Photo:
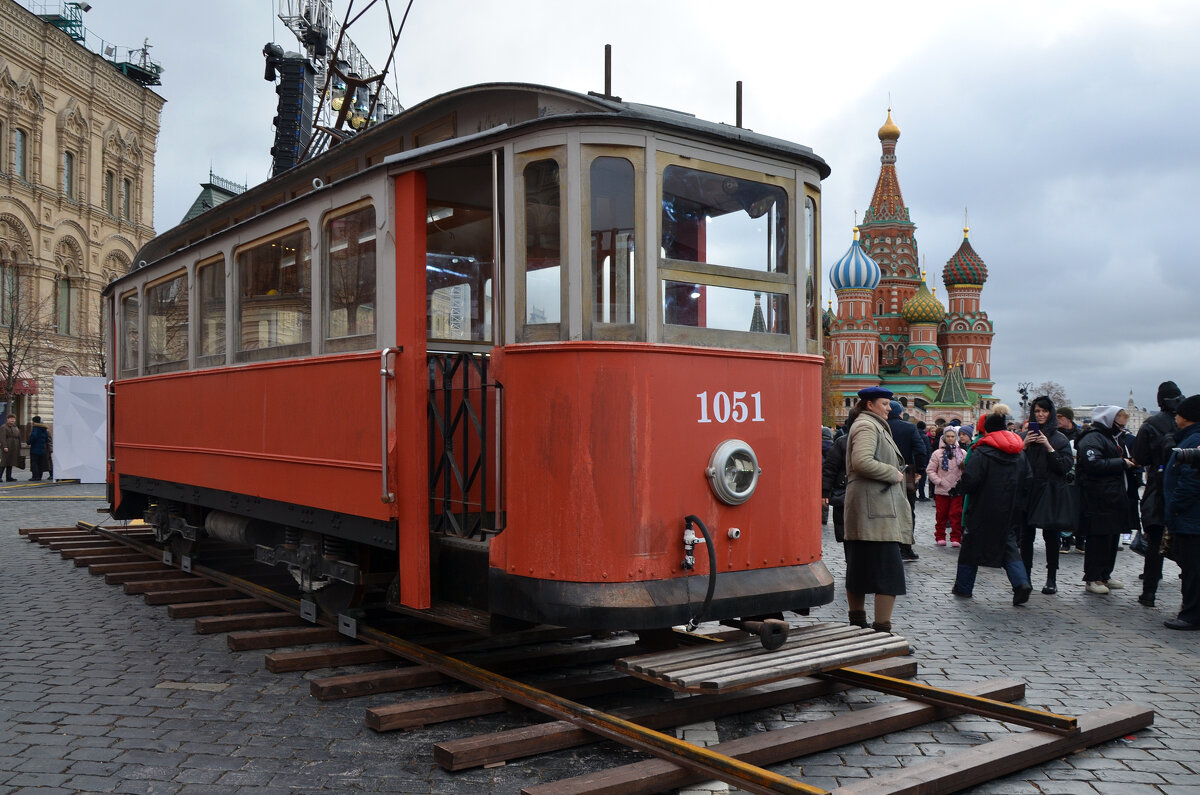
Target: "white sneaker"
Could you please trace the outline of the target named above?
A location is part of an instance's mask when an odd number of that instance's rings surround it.
[[[1112,579],[1108,579],[1104,584],[1109,590],[1113,590],[1122,589],[1125,587],[1124,583],[1118,580]]]
[[[1086,584],[1086,592],[1094,594],[1109,594],[1109,588],[1101,581],[1091,581]]]

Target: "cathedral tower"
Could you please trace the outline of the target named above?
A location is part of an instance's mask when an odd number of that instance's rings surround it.
[[[987,278],[987,268],[983,260],[974,250],[969,241],[969,228],[964,227],[964,238],[958,250],[948,261],[943,272],[943,279],[948,291],[949,306],[941,336],[941,344],[946,362],[960,365],[968,388],[983,397],[990,397],[993,386],[990,376],[990,353],[994,326],[980,306],[980,297],[983,285]]]
[[[842,374],[838,383],[844,393],[852,393],[864,387],[879,384],[878,361],[879,332],[874,321],[874,291],[882,276],[877,263],[863,251],[858,240],[859,230],[855,228],[854,239],[846,253],[830,270],[830,282],[838,298],[837,316],[830,322],[831,352]]]

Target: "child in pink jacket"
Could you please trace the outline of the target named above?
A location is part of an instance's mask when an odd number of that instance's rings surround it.
[[[932,453],[926,471],[928,480],[934,487],[936,511],[935,542],[939,546],[946,546],[946,525],[950,524],[950,546],[960,548],[962,536],[962,519],[963,499],[961,495],[951,496],[950,492],[958,484],[967,452],[959,445],[956,429],[948,428],[944,434],[939,445]]]

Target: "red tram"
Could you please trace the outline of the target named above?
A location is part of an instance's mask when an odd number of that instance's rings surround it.
[[[111,345],[109,485],[112,516],[146,519],[177,555],[190,556],[210,540],[255,547],[258,560],[286,567],[313,601],[334,614],[385,590],[388,607],[445,620],[546,623],[591,630],[664,628],[694,619],[748,618],[825,604],[833,599],[833,580],[822,562],[818,510],[820,350],[819,237],[820,182],[829,167],[807,147],[664,109],[533,85],[487,84],[438,95],[163,234],[141,249],[136,268],[105,289]]]

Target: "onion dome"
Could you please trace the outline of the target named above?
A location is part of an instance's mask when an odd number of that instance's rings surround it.
[[[846,253],[830,270],[830,282],[835,290],[852,289],[874,289],[879,283],[882,273],[877,263],[862,250],[858,238],[858,227],[854,228],[854,239]]]
[[[968,238],[969,227],[964,227],[964,238],[957,252],[948,260],[943,272],[944,283],[948,286],[960,284],[969,285],[983,285],[987,278],[987,268],[983,260],[973,249]]]
[[[945,317],[945,308],[931,293],[924,281],[922,281],[915,295],[905,302],[901,311],[902,318],[909,324],[929,323],[936,324],[941,323]]]
[[[886,122],[881,127],[878,132],[878,137],[881,141],[886,140],[896,141],[900,136],[900,131],[898,127],[893,121],[890,114],[890,108],[888,108],[888,114]]]

